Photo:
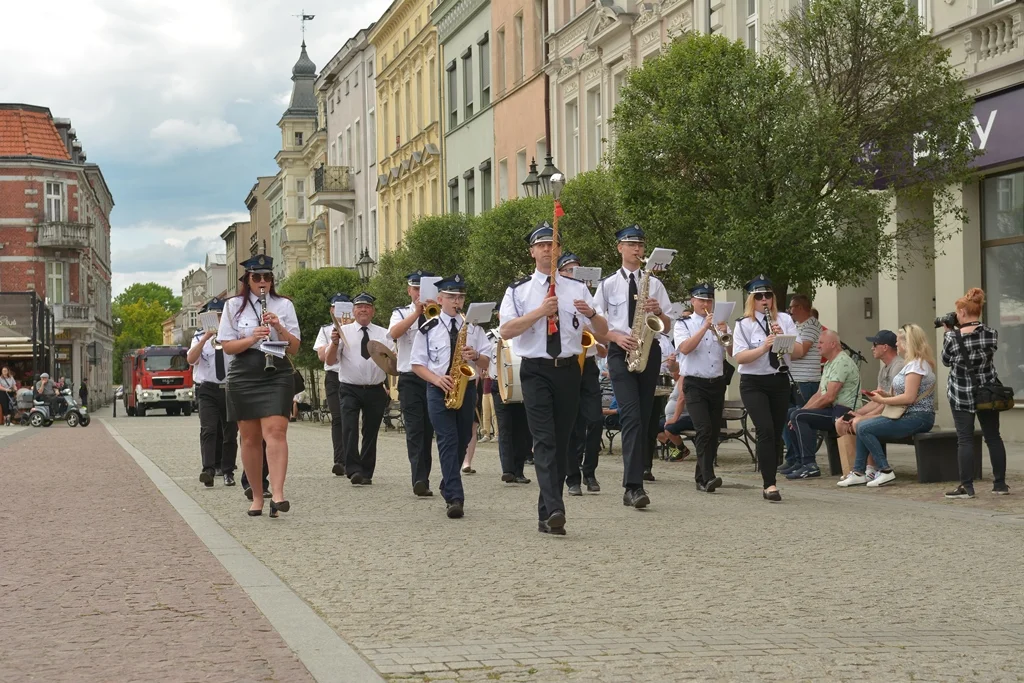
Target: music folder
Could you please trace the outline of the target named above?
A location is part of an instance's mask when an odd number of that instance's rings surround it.
[[[485,302],[483,303],[471,303],[468,308],[465,314],[466,322],[471,324],[482,325],[490,321],[494,311],[496,304],[495,302]]]

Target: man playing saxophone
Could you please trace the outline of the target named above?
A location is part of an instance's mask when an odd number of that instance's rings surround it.
[[[453,519],[463,517],[465,496],[462,484],[460,467],[472,436],[476,399],[476,383],[469,379],[460,390],[458,378],[468,376],[467,365],[471,368],[478,364],[481,370],[485,369],[490,342],[482,329],[475,325],[467,325],[461,312],[465,304],[466,283],[462,275],[455,275],[438,283],[440,315],[421,325],[414,339],[411,354],[411,370],[427,384],[427,411],[436,436],[441,474],[440,491],[446,502],[447,516]]]
[[[591,328],[598,337],[608,333],[607,324],[594,308],[592,296],[583,282],[556,274],[554,297],[549,293],[550,277],[552,272],[553,228],[544,220],[525,237],[535,264],[535,272],[509,286],[503,298],[500,313],[502,324],[500,330],[503,339],[511,339],[514,352],[522,358],[520,373],[524,405],[534,444],[534,462],[540,490],[538,505],[538,531],[564,536],[566,520],[563,489],[570,466],[568,451],[579,408],[581,375],[579,356],[583,351],[582,340],[585,328]],[[548,322],[552,315],[556,322],[555,331],[551,333]]]
[[[606,317],[609,329],[608,368],[619,410],[624,465],[623,486],[625,490],[623,504],[640,510],[650,504],[650,499],[643,487],[646,443],[653,435],[647,435],[654,403],[654,395],[661,363],[661,350],[651,337],[647,339],[648,349],[638,349],[640,340],[632,333],[648,314],[656,316],[667,329],[671,323],[665,312],[671,304],[664,285],[657,278],[641,270],[645,248],[645,232],[635,223],[616,233],[617,249],[621,256],[621,268],[601,280],[594,298],[598,312]],[[648,352],[645,365],[640,372],[631,372],[628,355],[638,350]],[[646,288],[648,293],[644,298],[641,291]]]

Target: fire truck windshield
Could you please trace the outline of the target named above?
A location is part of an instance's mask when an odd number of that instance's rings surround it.
[[[154,356],[147,356],[145,359],[145,367],[148,372],[170,371],[182,371],[187,370],[189,366],[185,355],[158,355]]]

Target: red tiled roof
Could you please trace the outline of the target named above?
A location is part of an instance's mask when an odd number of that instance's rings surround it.
[[[32,156],[49,159],[70,160],[70,156],[49,114],[44,112],[21,109],[0,109],[0,156]]]

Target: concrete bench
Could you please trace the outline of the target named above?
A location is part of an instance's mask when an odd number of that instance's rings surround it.
[[[952,482],[960,482],[957,454],[957,436],[955,430],[934,430],[899,439],[893,439],[882,443],[884,451],[887,442],[914,446],[919,483]],[[826,446],[829,459],[830,473],[834,476],[842,476],[842,469],[836,433],[826,433]],[[974,434],[974,479],[978,480],[982,479],[982,431],[976,430]]]

